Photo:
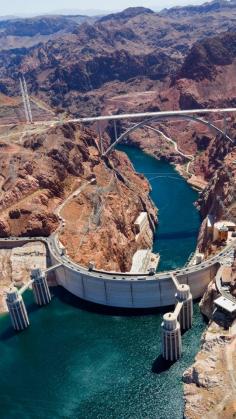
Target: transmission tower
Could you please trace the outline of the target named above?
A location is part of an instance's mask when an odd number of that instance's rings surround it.
[[[21,91],[24,107],[25,115],[27,123],[32,123],[33,121],[31,107],[29,98],[28,91],[26,83],[24,76],[21,78],[20,76],[20,85]]]
[[[26,83],[24,76],[23,77],[23,85],[26,97],[26,101],[28,109],[28,111],[30,122],[31,124],[33,121],[31,107],[29,98],[28,91]]]
[[[28,113],[27,104],[26,100],[25,95],[22,79],[20,77],[19,82],[20,80],[20,85],[21,93],[23,101],[25,114],[26,120],[28,124],[30,121]]]

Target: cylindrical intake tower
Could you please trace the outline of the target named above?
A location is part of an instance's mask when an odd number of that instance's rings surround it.
[[[16,287],[11,287],[7,293],[6,301],[10,316],[12,323],[14,329],[18,331],[26,329],[29,325],[29,321],[27,312],[25,306],[24,302]]]
[[[40,306],[49,304],[51,300],[51,296],[47,281],[44,273],[39,269],[33,269],[31,273],[32,283],[33,292],[36,303],[36,304],[40,305]]]
[[[162,328],[162,354],[164,359],[168,361],[175,361],[181,357],[182,349],[182,341],[181,336],[180,325],[175,314],[176,313],[166,313],[163,317],[163,321],[161,326]]]

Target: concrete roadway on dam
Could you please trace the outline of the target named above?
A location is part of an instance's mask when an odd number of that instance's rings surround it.
[[[96,270],[90,271],[86,268],[73,262],[65,255],[60,247],[56,234],[52,234],[49,238],[41,237],[21,237],[0,238],[0,247],[11,247],[24,244],[31,241],[40,241],[46,244],[49,251],[52,265],[58,265],[55,271],[58,284],[62,286],[73,294],[88,301],[104,305],[125,308],[146,308],[163,307],[175,304],[175,288],[172,281],[171,274],[175,273],[178,279],[179,283],[187,283],[190,287],[193,298],[200,298],[203,294],[209,282],[214,278],[219,267],[223,261],[231,255],[236,243],[235,241],[228,245],[218,254],[196,266],[188,267],[175,271],[158,273],[152,276],[148,275],[100,271]]]

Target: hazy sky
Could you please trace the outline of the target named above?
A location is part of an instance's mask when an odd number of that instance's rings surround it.
[[[32,0],[0,0],[0,15],[3,16],[5,15],[28,14],[46,13],[63,9],[89,9],[114,10],[123,9],[130,6],[140,6],[149,7],[156,10],[166,7],[170,7],[175,5],[198,4],[204,3],[204,0],[161,0],[157,1],[153,0],[118,0],[114,1],[110,0],[89,0],[84,1],[72,0],[42,0],[38,1]]]

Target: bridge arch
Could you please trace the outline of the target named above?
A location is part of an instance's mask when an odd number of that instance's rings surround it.
[[[103,156],[107,156],[116,146],[118,144],[123,140],[131,133],[136,130],[154,121],[159,121],[173,119],[180,119],[191,120],[202,124],[213,130],[218,134],[220,134],[224,136],[227,140],[234,144],[234,140],[229,137],[226,133],[212,123],[201,118],[191,115],[180,115],[176,114],[176,115],[158,115],[151,117],[148,118],[136,124],[129,128],[117,138],[115,140],[108,148],[103,154]]]

